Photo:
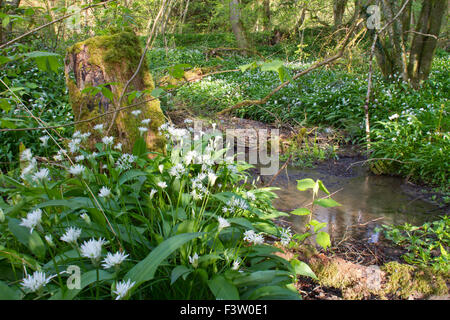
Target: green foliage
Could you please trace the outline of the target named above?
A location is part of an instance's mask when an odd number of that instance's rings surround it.
[[[292,235],[277,227],[272,220],[285,215],[272,207],[272,200],[276,197],[271,188],[258,189],[252,184],[245,183],[248,165],[234,162],[232,158],[223,158],[224,150],[213,148],[215,136],[208,133],[187,148],[182,149],[176,144],[181,139],[188,142],[189,130],[173,128],[166,124],[159,129],[170,139],[165,154],[156,154],[150,160],[138,140],[133,155],[123,154],[113,146],[113,137],[105,138],[94,153],[81,147],[88,135],[77,134],[70,142],[70,151],[56,153],[55,164],[38,163],[30,150],[22,151],[23,170],[14,174],[1,176],[2,192],[0,227],[0,285],[5,298],[42,299],[155,299],[300,299],[299,294],[291,287],[297,274],[314,276],[305,264],[292,264],[275,254],[281,250],[263,240],[265,235],[280,237],[285,246]],[[50,281],[38,288],[27,287],[21,279],[38,271],[44,272]],[[81,269],[81,286],[77,289],[69,289],[66,283],[71,273],[63,273],[71,265]],[[108,264],[107,254],[124,255],[125,260]],[[98,240],[98,252],[87,253],[86,247]],[[120,294],[119,288],[126,283],[131,287]]]
[[[384,225],[378,232],[382,231],[386,238],[396,244],[406,249],[407,253],[402,256],[407,263],[422,266],[430,266],[437,271],[442,271],[447,274],[450,272],[450,268],[448,252],[450,248],[450,218],[444,215],[440,220],[425,223],[421,226],[413,226],[407,223],[399,226],[390,226]]]

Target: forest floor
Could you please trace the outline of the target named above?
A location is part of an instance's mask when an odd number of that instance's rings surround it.
[[[318,276],[319,280],[301,276],[295,285],[305,300],[375,299],[429,299],[450,300],[450,278],[439,276],[428,270],[423,273],[404,263],[402,256],[407,250],[394,245],[381,236],[378,242],[372,243],[363,237],[354,238],[348,235],[339,241],[335,240],[332,247],[325,251],[320,251],[309,245],[294,249],[283,249],[283,256],[289,260],[296,258],[307,263]],[[183,108],[166,113],[170,120],[178,127],[186,127],[185,120],[199,121],[203,130],[210,129],[213,123],[217,123],[217,129],[223,132],[232,132],[236,129],[279,129],[281,144],[288,144],[297,143],[295,138],[299,132],[293,128],[285,127],[277,128],[262,122],[229,116],[223,116],[216,118],[209,118],[199,117]],[[367,160],[362,149],[354,145],[340,146],[337,152],[339,160],[327,159],[313,163],[319,171],[337,176],[346,176],[351,175],[349,168],[356,163],[362,163]],[[411,198],[424,200],[431,203],[436,204],[435,198],[440,195],[426,187],[407,182],[402,188]],[[334,144],[334,140],[327,140],[327,135],[323,135],[320,140],[322,144]],[[255,141],[242,140],[242,136],[237,135],[238,140],[245,144],[247,148]],[[276,222],[286,228],[290,223],[284,220]],[[367,225],[362,223],[359,227],[363,235]],[[400,278],[392,277],[393,273],[401,274]],[[448,204],[444,207],[439,209],[448,209]],[[258,169],[253,174],[258,175]]]

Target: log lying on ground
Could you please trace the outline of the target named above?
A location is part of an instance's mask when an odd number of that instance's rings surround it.
[[[102,133],[92,129],[98,124],[103,124],[106,130],[114,120],[109,135],[116,137],[116,141],[122,143],[124,152],[130,152],[135,142],[140,136],[139,127],[147,127],[149,130],[143,134],[147,145],[150,151],[162,151],[164,147],[164,139],[158,133],[158,128],[164,121],[164,117],[157,99],[145,102],[151,98],[150,94],[154,87],[154,83],[145,61],[139,73],[132,81],[126,93],[137,91],[146,93],[131,101],[126,97],[122,102],[122,106],[118,106],[122,90],[127,82],[137,70],[142,52],[138,37],[134,34],[127,31],[111,35],[94,37],[68,48],[65,60],[65,73],[69,94],[70,101],[76,121],[93,118],[98,115],[129,105],[143,102],[135,108],[129,108],[119,111],[115,118],[113,113],[95,120],[78,124],[75,129],[92,133],[87,147],[94,148],[96,142],[101,141]],[[82,90],[86,88],[102,86],[112,91],[113,100],[109,95],[107,89],[94,95]],[[140,122],[144,119],[151,119],[150,125],[144,125]],[[130,113],[134,110],[142,110],[137,116]]]

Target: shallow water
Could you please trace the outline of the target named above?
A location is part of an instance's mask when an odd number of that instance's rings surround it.
[[[406,222],[415,225],[419,225],[431,220],[444,213],[439,207],[420,199],[417,194],[408,194],[405,190],[404,179],[393,177],[372,175],[366,168],[359,166],[354,166],[349,170],[342,170],[335,174],[330,166],[326,168],[322,167],[314,169],[304,169],[300,170],[294,167],[289,167],[280,174],[273,185],[282,188],[276,192],[280,198],[274,201],[274,205],[279,211],[290,212],[297,208],[304,207],[312,202],[312,191],[300,191],[296,189],[297,180],[307,178],[320,179],[331,193],[339,191],[331,197],[343,206],[331,208],[314,207],[313,218],[321,222],[329,223],[323,230],[329,233],[332,239],[339,240],[345,235],[358,239],[365,239],[370,242],[377,242],[378,236],[373,229],[384,224],[402,224]],[[304,231],[303,227],[308,217],[291,215],[288,220],[292,222],[294,230],[300,233]]]

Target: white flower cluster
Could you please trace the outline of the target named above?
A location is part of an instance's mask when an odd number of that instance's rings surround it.
[[[49,283],[52,278],[56,277],[56,275],[54,275],[47,277],[45,273],[40,271],[36,271],[31,275],[27,275],[27,277],[22,280],[22,287],[32,292],[34,292],[38,291]]]
[[[244,240],[251,243],[256,244],[262,244],[264,243],[264,239],[262,234],[256,234],[253,230],[249,230],[244,233]]]
[[[227,203],[227,205],[222,208],[222,211],[225,213],[233,213],[240,209],[244,210],[248,210],[249,209],[249,205],[248,204],[244,199],[233,196]]]
[[[172,167],[169,171],[169,174],[174,177],[179,178],[186,173],[186,168],[181,163],[177,163],[176,165]]]
[[[283,246],[288,246],[292,238],[292,234],[291,229],[290,227],[287,228],[282,228],[280,232],[281,233],[280,237],[280,241]]]
[[[42,211],[41,209],[37,209],[33,211],[28,213],[26,218],[21,218],[22,222],[19,224],[29,229],[31,234],[35,228],[41,223],[42,219]]]
[[[121,169],[122,170],[128,170],[131,168],[132,168],[134,162],[136,161],[137,157],[133,155],[125,153],[120,156],[116,163],[117,168]]]

